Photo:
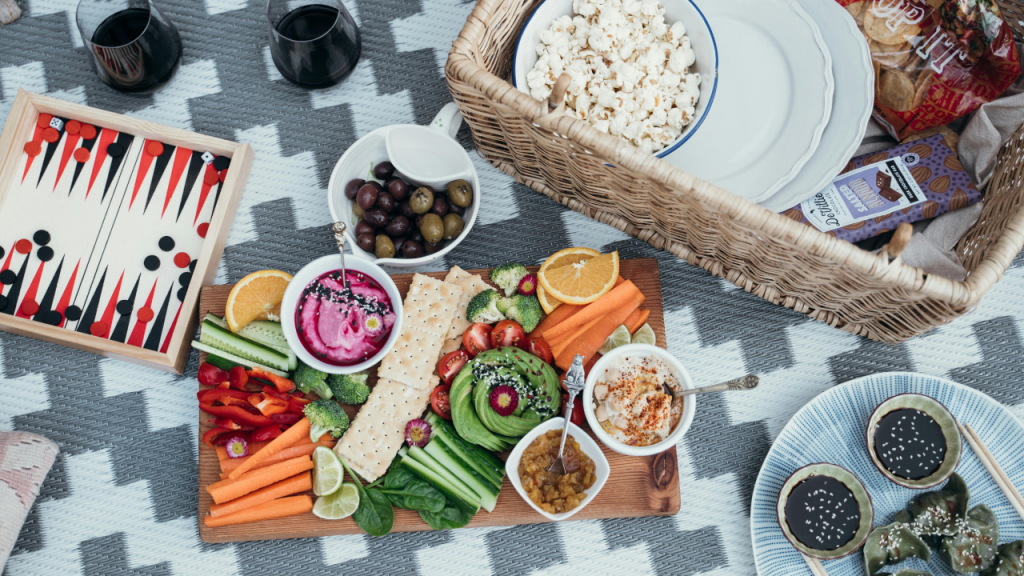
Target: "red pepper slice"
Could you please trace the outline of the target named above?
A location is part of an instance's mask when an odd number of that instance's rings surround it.
[[[269,416],[273,414],[278,414],[287,411],[289,405],[287,401],[262,393],[255,393],[250,395],[248,400],[251,405],[255,407],[265,416]]]
[[[278,392],[287,393],[295,389],[295,384],[290,380],[265,371],[258,367],[254,367],[248,371],[248,376],[259,378],[267,381],[274,385]]]
[[[231,388],[234,388],[240,390],[245,390],[245,386],[248,381],[248,375],[243,366],[234,366],[229,373],[229,380]]]
[[[288,394],[278,392],[276,389],[271,387],[265,384],[262,388],[262,392],[272,397],[286,401],[290,398]]]
[[[205,362],[199,365],[197,378],[200,384],[208,386],[216,386],[228,380],[229,376],[227,372],[211,364]]]
[[[214,442],[219,436],[225,435],[234,434],[236,431],[223,427],[216,427],[209,430],[203,435],[202,440],[205,443],[211,448],[215,446]],[[225,441],[228,436],[224,436]]]
[[[291,412],[283,412],[285,413],[274,414],[269,416],[270,420],[285,427],[289,427],[301,420],[304,416],[300,414],[296,414]]]
[[[212,423],[217,427],[221,427],[237,431],[251,431],[255,429],[255,426],[242,425],[228,418],[222,417],[213,419]]]
[[[202,402],[199,406],[202,411],[217,417],[223,417],[228,418],[240,424],[255,427],[260,427],[272,424],[268,417],[259,414],[254,414],[239,406],[229,405],[215,405],[211,403]]]
[[[201,403],[211,403],[216,401],[220,401],[225,404],[229,404],[230,400],[224,400],[231,398],[246,401],[251,393],[247,391],[242,391],[224,388],[215,388],[202,391],[197,395]]]
[[[276,423],[259,428],[252,433],[252,442],[263,442],[271,440],[281,435],[282,431]]]
[[[297,398],[293,396],[288,399],[288,411],[295,414],[303,415],[303,411],[305,406],[312,402],[312,400],[307,398]]]

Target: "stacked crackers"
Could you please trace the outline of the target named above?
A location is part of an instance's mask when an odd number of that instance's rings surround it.
[[[458,350],[462,334],[471,322],[465,317],[469,299],[489,287],[480,277],[454,267],[442,282],[416,273],[405,299],[402,327],[393,349],[385,356],[378,370],[378,381],[347,432],[335,448],[336,453],[365,480],[374,481],[386,472],[404,440],[405,428],[409,421],[419,417],[426,408],[433,390],[439,382],[435,366],[443,350]]]

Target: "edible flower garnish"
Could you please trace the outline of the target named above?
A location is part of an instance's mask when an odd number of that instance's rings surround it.
[[[518,290],[519,294],[526,296],[533,295],[536,291],[538,281],[535,275],[531,274],[527,274],[519,281]]]
[[[383,324],[381,321],[380,317],[373,315],[368,315],[365,320],[364,325],[367,331],[371,333],[378,332],[382,328]]]
[[[429,442],[431,435],[431,427],[427,422],[421,419],[413,419],[406,425],[406,441],[409,446],[423,448]]]
[[[519,397],[517,392],[512,386],[505,385],[495,387],[490,396],[490,406],[501,416],[507,416],[513,413],[518,406]]]
[[[248,456],[248,444],[243,438],[235,436],[228,440],[225,446],[228,457],[233,459]]]

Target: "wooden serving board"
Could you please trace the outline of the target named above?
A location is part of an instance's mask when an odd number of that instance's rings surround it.
[[[575,520],[674,515],[681,509],[676,447],[651,457],[630,457],[613,452],[597,440],[609,462],[611,470],[609,479],[597,497],[570,520]],[[327,536],[364,533],[351,518],[335,521],[322,520],[311,513],[297,516],[242,525],[208,528],[203,521],[213,500],[204,488],[220,479],[220,466],[215,451],[199,442],[199,533],[203,541],[213,543]],[[658,264],[655,258],[620,260],[620,276],[633,281],[647,298],[642,307],[650,310],[648,321],[656,334],[658,346],[664,347],[666,342],[662,299]],[[506,477],[495,510],[491,513],[482,510],[474,516],[468,527],[503,526],[549,522],[521,498]],[[203,287],[199,306],[200,318],[208,312],[222,316],[231,285]],[[409,532],[431,530],[416,512],[396,508],[393,532]],[[404,297],[414,274],[399,274],[392,277]],[[209,416],[200,412],[200,435],[209,429]],[[469,270],[487,279],[490,269]],[[446,272],[425,274],[440,279],[445,278]],[[345,406],[352,418],[358,407]],[[375,381],[375,376],[370,376],[371,386]],[[583,428],[593,435],[585,423]],[[538,267],[529,267],[533,273]],[[508,454],[499,454],[503,460]]]

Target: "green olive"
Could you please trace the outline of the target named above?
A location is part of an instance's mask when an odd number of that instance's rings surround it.
[[[434,195],[432,189],[425,187],[420,187],[413,192],[409,199],[410,207],[415,214],[424,214],[432,209],[434,202]]]
[[[366,212],[357,203],[353,203],[352,206],[353,214],[358,218],[362,218]]]
[[[451,182],[448,186],[448,194],[451,202],[460,207],[466,208],[471,204],[473,196],[472,189],[468,182],[462,179]]]
[[[437,243],[443,239],[445,231],[445,226],[440,217],[435,214],[432,213],[424,215],[420,228],[420,231],[425,241],[431,243]]]
[[[444,230],[444,239],[449,240],[457,238],[458,236],[462,234],[464,227],[464,222],[461,216],[453,213],[449,213],[443,218]]]
[[[375,253],[378,258],[393,258],[396,252],[394,242],[386,235],[382,234],[375,237]]]

